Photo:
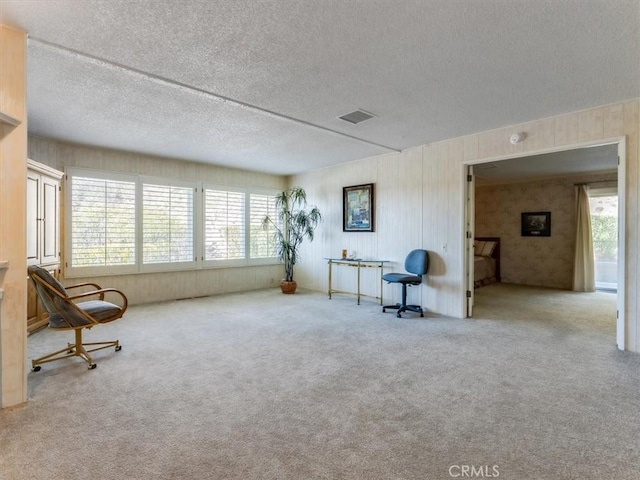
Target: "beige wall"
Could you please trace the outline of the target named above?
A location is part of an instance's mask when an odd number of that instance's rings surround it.
[[[501,282],[527,285],[566,289],[572,289],[575,240],[575,183],[613,180],[615,185],[616,173],[604,175],[582,175],[535,181],[477,187],[475,198],[475,235],[501,237]],[[521,212],[547,211],[551,213],[551,237],[521,237]]]
[[[296,176],[291,181],[306,188],[310,199],[327,215],[316,242],[305,247],[298,271],[299,281],[308,288],[324,291],[327,287],[326,263],[322,257],[338,254],[342,248],[355,249],[359,255],[390,259],[394,268],[401,268],[406,253],[412,248],[424,247],[431,252],[432,264],[427,280],[420,288],[410,289],[410,295],[431,312],[458,317],[465,317],[465,264],[464,260],[465,164],[551,151],[626,136],[626,216],[625,220],[626,268],[624,341],[619,347],[640,352],[640,307],[637,296],[640,264],[640,248],[639,221],[640,197],[637,190],[640,184],[639,153],[639,100],[631,101],[604,106],[484,132],[427,145],[400,153],[369,158]],[[342,186],[376,182],[376,213],[379,220],[375,233],[343,233],[341,226],[341,210]],[[518,145],[510,145],[509,138],[513,132],[526,132],[526,139]],[[385,297],[390,298],[399,294],[392,286],[385,286]],[[373,290],[376,284],[368,282],[364,287]]]
[[[0,306],[0,407],[8,407],[26,401],[26,304],[27,300],[26,269],[26,163],[27,126],[25,94],[25,75],[26,33],[0,25],[0,113],[10,117],[18,122],[18,126],[0,120],[0,287],[1,293]]]
[[[156,176],[189,181],[201,181],[232,186],[283,189],[286,185],[285,177],[264,174],[234,169],[118,151],[74,145],[37,137],[29,137],[28,146],[29,158],[62,171],[66,167],[81,167],[116,172]],[[257,289],[278,286],[284,272],[281,265],[244,267],[207,269],[186,271],[111,276],[92,279],[101,285],[120,289],[127,295],[130,304],[135,304]],[[64,284],[73,284],[91,280],[87,278],[62,279]]]

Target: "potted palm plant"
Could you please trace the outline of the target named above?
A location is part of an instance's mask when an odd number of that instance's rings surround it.
[[[293,269],[299,257],[299,247],[305,238],[313,242],[315,229],[322,219],[321,213],[314,205],[307,210],[306,191],[301,187],[295,187],[288,190],[284,190],[275,196],[276,206],[275,218],[266,215],[261,223],[264,229],[273,228],[274,234],[276,251],[285,268],[285,277],[281,283],[282,292],[291,294],[295,292],[297,285],[293,277]]]

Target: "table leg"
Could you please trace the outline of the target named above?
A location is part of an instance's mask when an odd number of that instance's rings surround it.
[[[332,285],[332,263],[330,259],[328,262],[328,295],[329,299],[331,299]]]
[[[357,304],[360,305],[360,264],[358,261],[357,268]]]
[[[379,269],[380,267],[380,305],[383,305],[383,263],[381,263]]]

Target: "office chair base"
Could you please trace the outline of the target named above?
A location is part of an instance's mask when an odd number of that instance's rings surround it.
[[[83,358],[88,364],[88,369],[95,369],[97,365],[88,353],[107,348],[114,347],[115,351],[120,351],[122,348],[118,340],[101,342],[82,342],[82,334],[80,329],[78,329],[75,336],[76,338],[76,343],[70,343],[64,348],[39,358],[32,360],[32,371],[36,372],[40,371],[42,363],[43,364],[76,356]]]
[[[420,314],[420,317],[424,317],[423,309],[418,305],[404,305],[398,303],[394,305],[387,305],[382,307],[383,314],[388,309],[396,309],[399,311],[395,314],[398,318],[402,318],[401,313],[406,311],[410,311],[415,312]]]

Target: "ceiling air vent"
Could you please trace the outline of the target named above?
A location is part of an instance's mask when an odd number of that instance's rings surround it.
[[[353,124],[358,124],[374,117],[375,115],[362,110],[356,110],[356,111],[337,117],[343,120],[349,122]]]

